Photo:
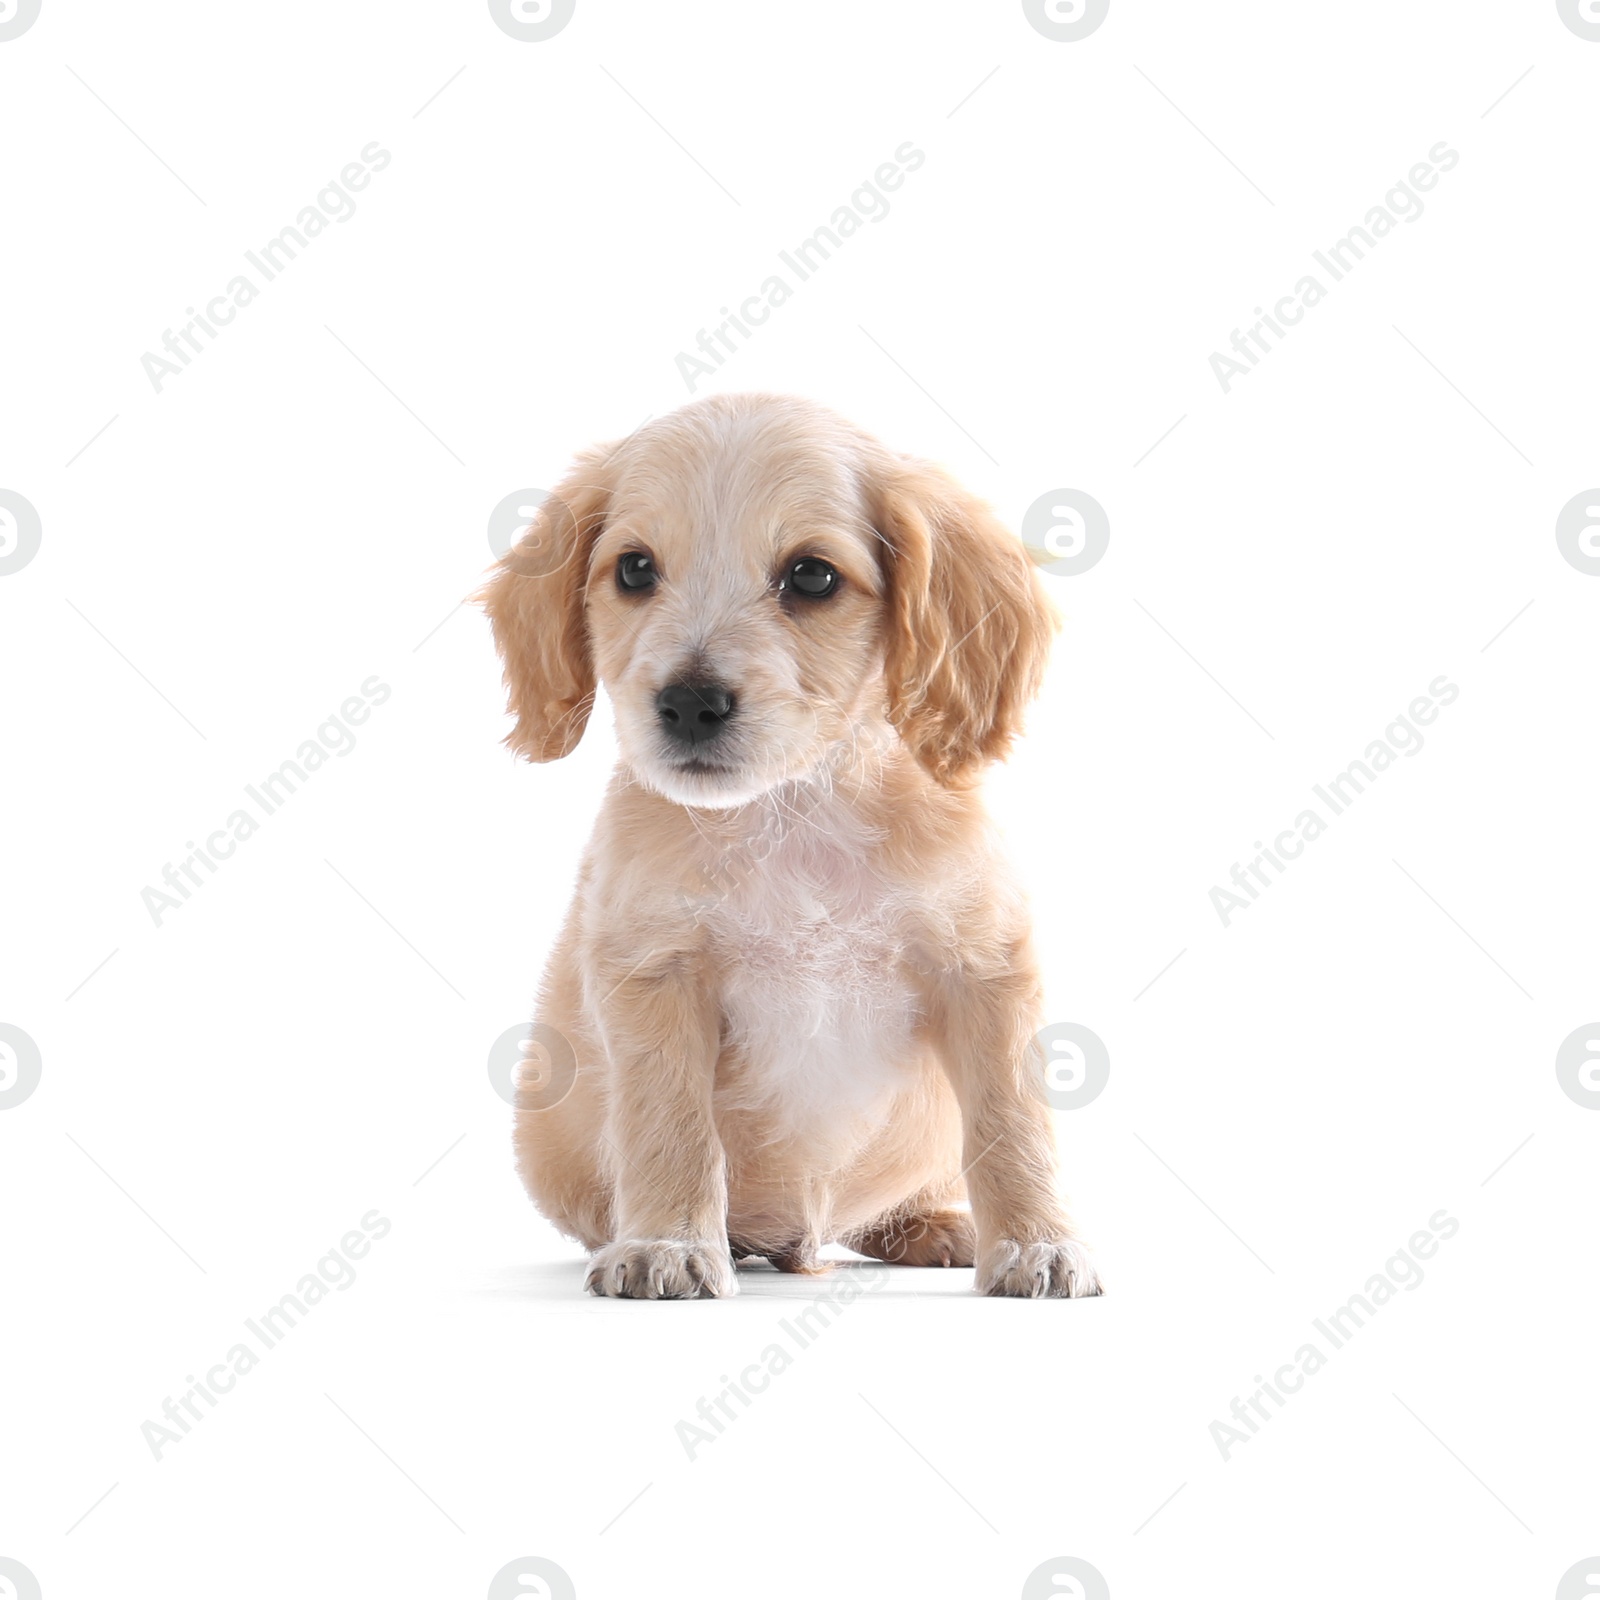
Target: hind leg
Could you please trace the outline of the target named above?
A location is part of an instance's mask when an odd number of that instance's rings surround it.
[[[950,1210],[909,1213],[901,1212],[870,1226],[863,1233],[846,1241],[850,1250],[893,1264],[923,1267],[970,1267],[974,1265],[976,1237],[970,1213]]]
[[[579,1241],[586,1249],[593,1251],[610,1241],[613,1233],[613,1197],[610,1182],[586,1136],[590,1130],[582,1122],[590,1108],[580,1105],[563,1113],[564,1108],[537,1109],[521,1106],[517,1111],[514,1140],[517,1170],[529,1195],[541,1213],[564,1234]]]
[[[554,1226],[592,1252],[613,1238],[614,1194],[611,1178],[601,1158],[600,1133],[605,1119],[604,1065],[599,1044],[582,1022],[579,986],[566,940],[555,951],[542,987],[537,1017],[536,1044],[514,1078],[515,1119],[513,1140],[517,1171],[533,1203]]]
[[[893,1264],[926,1267],[972,1267],[975,1261],[976,1237],[972,1216],[954,1204],[962,1198],[960,1183],[927,1188],[841,1242],[854,1251]]]
[[[741,1196],[741,1218],[732,1225],[730,1242],[735,1261],[745,1256],[763,1256],[780,1274],[823,1275],[832,1270],[832,1263],[821,1260],[820,1252],[829,1239],[826,1220],[827,1186],[804,1174],[777,1171],[777,1193],[764,1192],[765,1212],[753,1215],[750,1209],[751,1193],[747,1175]]]

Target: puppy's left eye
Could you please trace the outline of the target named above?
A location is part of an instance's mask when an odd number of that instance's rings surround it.
[[[801,595],[809,599],[822,599],[832,594],[838,586],[839,574],[831,564],[818,558],[807,557],[795,561],[784,575],[779,589]]]

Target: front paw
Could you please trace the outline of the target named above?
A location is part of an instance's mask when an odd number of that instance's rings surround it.
[[[1103,1292],[1089,1248],[1073,1237],[1065,1236],[1044,1241],[1026,1242],[1005,1238],[993,1242],[981,1253],[974,1285],[984,1295],[1032,1298],[1051,1297],[1094,1297]]]
[[[586,1289],[597,1296],[652,1299],[729,1298],[737,1289],[732,1259],[726,1245],[712,1241],[626,1240],[607,1244],[594,1253],[585,1284]]]

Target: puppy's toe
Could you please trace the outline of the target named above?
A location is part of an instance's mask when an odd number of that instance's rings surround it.
[[[1076,1298],[1098,1296],[1102,1291],[1099,1276],[1089,1249],[1077,1239],[1067,1236],[1045,1241],[1025,1242],[1003,1237],[984,1250],[976,1277],[976,1289],[985,1295],[1029,1298],[1058,1297]]]
[[[661,1299],[720,1298],[736,1293],[735,1271],[727,1247],[717,1241],[627,1240],[605,1245],[593,1255],[585,1286],[589,1292],[602,1297]]]

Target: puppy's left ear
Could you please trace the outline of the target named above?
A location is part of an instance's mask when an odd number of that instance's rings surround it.
[[[887,588],[885,668],[889,718],[919,763],[944,787],[963,787],[974,780],[986,762],[1003,757],[1020,727],[1023,709],[1038,691],[1058,616],[1045,598],[1034,562],[988,507],[931,464],[897,458],[883,468],[876,499],[876,517]]]

